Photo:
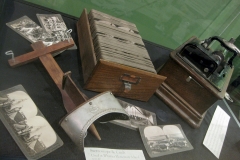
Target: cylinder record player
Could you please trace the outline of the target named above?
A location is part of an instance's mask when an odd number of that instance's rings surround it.
[[[193,127],[198,128],[202,121],[207,110],[219,99],[223,99],[228,85],[234,69],[232,63],[235,57],[240,55],[240,51],[233,43],[233,39],[227,41],[217,36],[213,36],[201,42],[197,37],[192,37],[182,45],[170,53],[170,57],[158,73],[168,78],[165,81],[156,92],[157,97],[158,96]],[[210,48],[212,42],[218,42],[225,50],[230,51],[226,53],[222,50],[214,50]]]

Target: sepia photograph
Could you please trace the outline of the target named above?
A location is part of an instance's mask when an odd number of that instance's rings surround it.
[[[37,14],[38,20],[39,18],[40,23],[42,26],[46,31],[46,32],[50,32],[65,31],[67,30],[67,28],[64,21],[63,20],[60,14]]]
[[[135,130],[138,130],[138,127],[141,126],[150,126],[157,125],[156,117],[155,113],[148,111],[133,105],[124,101],[118,99],[118,100],[121,105],[125,110],[127,112],[129,116],[129,120],[115,120],[111,121],[112,123],[125,127]]]
[[[190,143],[183,132],[181,126],[177,124],[175,125],[154,126],[140,127],[139,126],[139,130],[145,147],[148,153],[151,158],[181,152],[194,149]]]
[[[57,135],[48,122],[44,117],[30,97],[24,90],[24,88],[20,85],[14,87],[0,92],[0,117],[2,121],[24,154],[28,159],[36,159],[41,157],[45,155],[63,145],[62,141]]]
[[[61,38],[59,38],[59,35],[54,35],[56,34],[46,32],[46,31],[33,21],[28,17],[26,16],[24,16],[11,22],[6,23],[6,25],[22,36],[26,39],[32,43],[40,41],[44,41],[43,42],[45,46],[49,46],[51,45],[59,42]]]
[[[37,14],[37,17],[41,25],[46,32],[52,35],[57,38],[56,43],[59,42],[63,41],[69,38],[72,38],[69,32],[68,34],[67,31],[68,29],[65,23],[60,14]],[[71,49],[77,49],[76,45],[72,46],[74,47],[68,48]]]
[[[36,116],[34,117],[24,121],[20,121],[19,123],[14,123],[13,125],[13,129],[14,127],[16,133],[23,142],[24,145],[27,149],[30,154],[35,154],[40,152],[46,149],[50,146],[51,146],[55,143],[57,139],[56,135],[51,127],[45,119],[40,116]]]

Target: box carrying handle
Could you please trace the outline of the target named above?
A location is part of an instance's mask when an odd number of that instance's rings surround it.
[[[121,75],[120,79],[124,84],[125,89],[124,92],[126,93],[130,91],[131,89],[131,85],[133,84],[137,85],[141,80],[141,77],[135,76],[136,75],[132,75],[125,73],[122,75]]]

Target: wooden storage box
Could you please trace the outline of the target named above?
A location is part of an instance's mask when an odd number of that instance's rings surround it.
[[[154,94],[156,90],[160,85],[166,78],[166,77],[153,73],[139,69],[127,66],[113,62],[101,59],[96,61],[96,58],[92,38],[88,16],[86,9],[84,9],[77,24],[78,37],[82,66],[84,81],[84,89],[98,92],[111,91],[114,95],[143,101],[148,101],[150,97]]]
[[[169,59],[160,70],[158,74],[168,77],[161,85],[157,91],[156,90],[156,95],[161,98],[164,102],[178,114],[188,123],[195,128],[199,127],[204,117],[207,110],[218,100],[224,98],[226,91],[227,87],[231,77],[231,72],[226,79],[226,81],[221,91],[218,90],[210,83],[196,72],[176,54],[182,49],[184,45],[196,38],[197,37],[192,37],[185,43],[170,53],[170,57]]]

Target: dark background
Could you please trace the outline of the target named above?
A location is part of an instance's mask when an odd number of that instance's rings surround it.
[[[61,95],[58,89],[39,60],[27,64],[19,67],[13,68],[9,67],[8,60],[12,57],[4,55],[6,51],[13,50],[15,56],[21,55],[33,51],[29,42],[4,24],[26,15],[35,22],[40,25],[40,24],[35,14],[52,14],[59,13],[54,11],[21,1],[5,0],[0,0],[0,11],[1,15],[0,24],[0,90],[4,90],[11,87],[21,84],[33,100],[55,131],[63,141],[64,145],[58,149],[40,159],[85,159],[84,153],[78,150],[78,149],[60,126],[59,122],[66,114],[62,101]],[[160,110],[165,112],[167,117],[166,121],[157,119],[158,125],[175,124],[180,124],[186,136],[194,148],[193,150],[174,154],[156,158],[150,158],[145,149],[138,131],[131,130],[111,123],[104,124],[94,123],[102,139],[100,142],[90,133],[85,139],[85,147],[97,147],[119,149],[132,149],[143,150],[146,159],[188,160],[192,159],[197,160],[212,160],[217,159],[202,143],[207,130],[210,123],[217,104],[220,105],[230,116],[230,113],[223,101],[219,101],[210,108],[205,117],[200,128],[196,129],[192,128],[163,103],[160,99],[153,95],[148,102],[137,101],[118,97],[118,98],[155,113]],[[83,90],[83,80],[79,50],[67,50],[54,58],[64,72],[71,71],[73,80],[80,89],[83,92],[90,98],[98,94],[94,92]],[[233,118],[231,116],[225,140],[220,156],[220,160],[231,159],[240,160],[240,130]],[[0,159],[26,159],[25,157],[1,121],[0,121]],[[162,46],[157,45],[150,42],[144,41],[154,65],[156,69],[165,63],[171,50]],[[78,47],[78,42],[76,28],[76,23],[79,17],[73,17],[60,13],[61,14],[68,28],[73,29],[72,36]]]

